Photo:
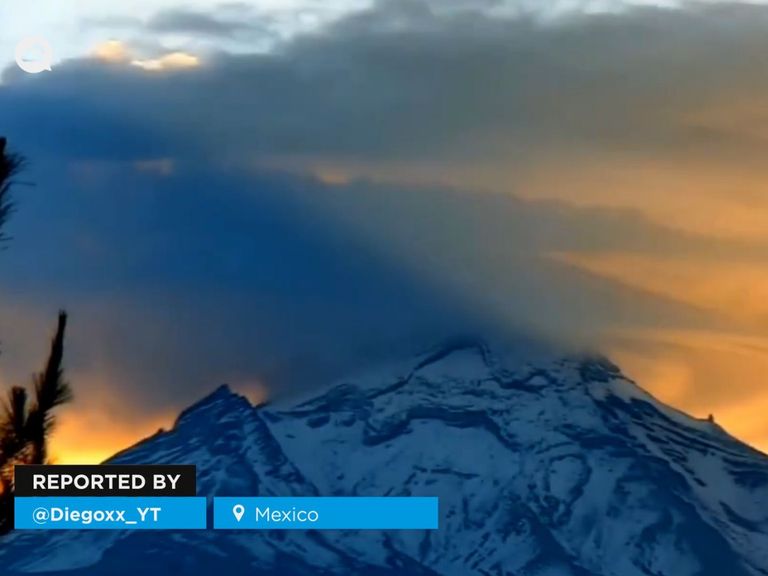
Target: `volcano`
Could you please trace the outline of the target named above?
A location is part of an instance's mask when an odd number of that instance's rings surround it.
[[[433,531],[100,532],[13,532],[0,543],[2,574],[110,575],[255,575],[636,576],[768,576],[768,457],[732,437],[711,420],[698,420],[663,404],[625,377],[615,365],[600,356],[566,356],[524,361],[501,354],[480,341],[466,339],[337,383],[289,406],[254,405],[224,385],[182,412],[173,426],[115,455],[110,464],[196,464],[200,496],[437,496],[440,500],[440,529]]]

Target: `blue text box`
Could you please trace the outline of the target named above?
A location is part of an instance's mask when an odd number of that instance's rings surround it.
[[[203,529],[207,528],[206,498],[202,497],[15,497],[15,529],[48,530],[94,529],[108,530],[123,529],[127,530],[168,529]]]
[[[438,529],[438,498],[433,497],[217,497],[214,500],[214,529],[267,529],[300,530],[314,529],[318,530],[355,529]]]

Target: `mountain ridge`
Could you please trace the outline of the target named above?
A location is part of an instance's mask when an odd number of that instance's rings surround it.
[[[195,463],[198,468],[198,493],[208,495],[437,495],[441,502],[440,530],[396,532],[219,533],[212,531],[184,535],[121,533],[14,534],[0,550],[0,562],[13,567],[14,574],[69,569],[61,574],[122,574],[118,558],[138,553],[163,569],[189,574],[218,557],[230,574],[393,574],[555,576],[644,576],[655,574],[681,576],[768,575],[768,457],[736,440],[711,421],[696,419],[664,405],[621,374],[619,368],[602,356],[575,356],[511,363],[484,343],[467,340],[427,352],[392,369],[338,382],[309,399],[287,406],[253,405],[224,385],[181,412],[173,428],[148,438],[110,459],[111,463]],[[69,562],[60,550],[83,542],[99,551],[95,560]],[[20,552],[30,545],[54,550],[30,562]],[[194,558],[194,565],[183,565],[173,554]]]

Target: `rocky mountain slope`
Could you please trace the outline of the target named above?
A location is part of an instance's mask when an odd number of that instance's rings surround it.
[[[441,499],[439,531],[259,532],[84,532],[13,533],[0,544],[1,572],[81,575],[164,574],[341,575],[690,576],[768,576],[768,457],[733,439],[714,423],[691,418],[652,399],[604,358],[569,357],[524,363],[495,355],[482,342],[466,341],[444,347],[400,365],[339,383],[306,401],[287,407],[255,406],[223,386],[182,413],[171,431],[160,433],[115,456],[113,463],[196,463],[200,495],[436,495]]]

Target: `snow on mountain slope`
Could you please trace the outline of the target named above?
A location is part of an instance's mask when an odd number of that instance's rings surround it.
[[[693,419],[654,400],[602,358],[564,358],[525,364],[495,356],[482,342],[467,341],[444,347],[400,367],[339,383],[307,401],[289,407],[253,406],[224,386],[182,413],[171,431],[160,433],[115,456],[113,463],[196,463],[199,493],[211,495],[436,495],[441,499],[439,531],[256,532],[132,533],[14,533],[0,545],[0,563],[16,573],[134,574],[138,562],[144,575],[183,574],[361,574],[568,576],[754,576],[768,574],[768,457],[733,439],[714,423]]]

